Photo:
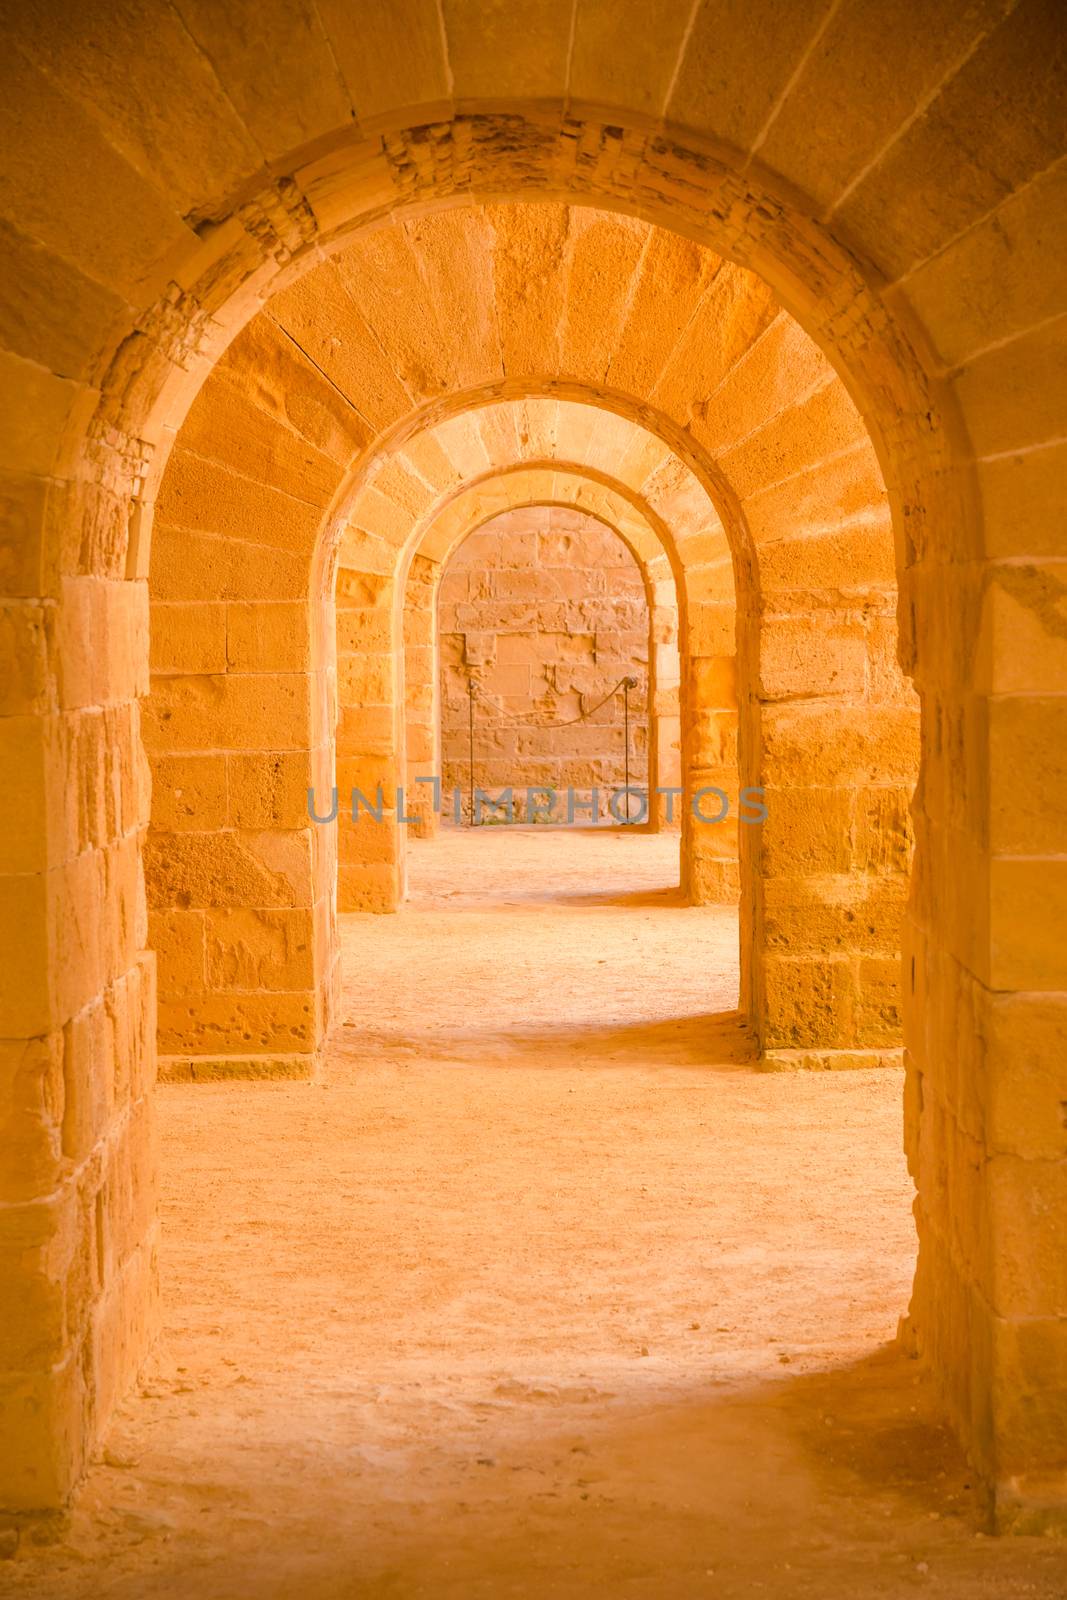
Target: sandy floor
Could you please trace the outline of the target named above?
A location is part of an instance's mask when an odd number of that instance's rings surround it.
[[[914,1246],[896,1074],[776,1076],[753,1071],[736,1018],[736,922],[730,913],[682,908],[670,890],[675,842],[638,835],[486,829],[414,847],[410,906],[397,918],[347,917],[344,1020],[319,1083],[170,1086],[163,1090],[165,1344],[112,1428],[64,1543],[0,1565],[0,1591],[43,1597],[353,1600],[689,1600],[694,1597],[1056,1597],[1067,1594],[1067,1551],[1049,1541],[984,1539],[977,1533],[969,1479],[918,1372],[889,1344],[907,1298]]]

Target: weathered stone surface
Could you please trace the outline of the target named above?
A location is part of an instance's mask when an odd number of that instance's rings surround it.
[[[469,779],[468,682],[476,686],[474,776],[476,786],[514,787],[521,811],[529,782],[546,783],[561,793],[573,787],[586,803],[594,764],[605,792],[598,796],[598,818],[609,821],[609,793],[624,784],[620,695],[608,693],[627,673],[640,681],[632,696],[631,782],[647,785],[647,752],[637,748],[636,736],[646,710],[648,612],[641,572],[615,532],[587,517],[569,527],[552,508],[532,508],[501,515],[467,537],[451,558],[438,590],[441,661],[440,701],[444,788],[466,788]],[[501,737],[512,745],[510,759],[498,760]],[[589,613],[593,604],[601,607],[596,620]]]
[[[534,378],[547,403],[522,400],[525,460],[550,459],[578,376],[599,370],[609,332],[621,352],[611,405],[658,407],[658,425],[706,471],[734,545],[741,614],[754,621],[753,596],[814,611],[870,600],[901,578],[902,656],[924,691],[924,776],[916,807],[919,858],[906,989],[921,1249],[911,1335],[934,1363],[989,1493],[1029,1528],[1062,1499],[1062,1328],[991,1314],[980,1262],[1014,1285],[1026,1260],[1037,1288],[1054,1271],[1003,1207],[982,1206],[971,1176],[990,1153],[967,1083],[1016,1071],[1007,1042],[981,1032],[981,989],[1039,1004],[1063,986],[1062,960],[1044,930],[1062,921],[1061,836],[1048,767],[1049,804],[1006,819],[1006,768],[1033,755],[1032,734],[997,723],[979,695],[1058,695],[1063,667],[1055,614],[999,591],[979,650],[983,557],[1037,565],[1061,554],[1063,380],[1058,193],[1063,174],[1063,28],[1053,5],[934,7],[923,30],[903,8],[704,5],[686,28],[654,10],[598,47],[599,13],[538,0],[506,13],[463,0],[395,7],[271,6],[260,29],[191,2],[185,31],[148,0],[108,10],[34,5],[12,16],[0,141],[6,153],[0,207],[9,232],[3,466],[16,534],[0,543],[2,583],[32,607],[56,604],[56,667],[18,645],[21,715],[56,717],[40,840],[18,839],[14,878],[4,886],[2,1033],[51,1038],[124,982],[140,952],[135,718],[107,720],[145,691],[144,548],[166,445],[222,346],[289,276],[255,335],[234,340],[228,385],[304,437],[343,469],[419,404]],[[152,596],[171,604],[307,600],[326,495],[280,494],[271,483],[293,448],[254,420],[224,466],[178,448],[155,530]],[[50,1372],[5,1380],[4,1407],[21,1449],[0,1455],[3,1504],[35,1508],[64,1500],[111,1400],[144,1346],[151,1295],[151,1226],[133,1210],[125,1287],[81,1283],[83,1320]],[[428,296],[408,222],[366,236],[343,267],[317,252],[402,205],[433,206],[488,195],[572,194],[621,214],[654,215],[711,248],[698,267],[690,249],[628,251],[630,221],[595,225],[622,271],[594,293],[597,261],[575,243],[562,204],[494,206],[470,239],[467,279],[496,285],[498,347],[461,287]],[[765,754],[785,788],[818,759],[839,787],[908,789],[915,772],[914,717],[882,673],[892,706],[770,707],[761,746],[758,707],[742,702],[741,747]],[[835,962],[803,975],[773,968],[765,991],[799,1030],[798,998],[839,1033],[863,1014]],[[841,372],[890,485],[896,538],[829,456],[852,447],[844,383],[824,382],[828,360]],[[444,442],[402,443],[442,494],[493,462],[484,433],[459,428]],[[663,468],[661,441],[624,441],[604,429],[589,450],[601,470],[640,485]],[[728,655],[717,572],[693,581],[687,649]],[[324,675],[293,753],[319,751],[333,716]],[[567,327],[566,288],[573,261],[586,305],[611,307],[602,328]],[[1059,1219],[1064,1199],[1036,1176],[1011,1194]],[[643,349],[634,336],[663,274],[676,289],[653,299],[659,324]],[[32,767],[19,792],[32,798],[42,747],[25,741],[14,754]],[[822,862],[834,847],[812,827],[798,857]],[[813,337],[805,345],[772,303],[777,293]],[[374,705],[373,738],[392,750],[386,706]],[[375,295],[352,294],[364,267],[380,276]],[[769,663],[799,690],[797,659]],[[1032,1045],[1042,1082],[1052,1033]],[[369,606],[387,587],[357,575]],[[229,746],[179,752],[209,761]],[[884,866],[872,824],[867,858]],[[128,1171],[151,1156],[126,1147]]]

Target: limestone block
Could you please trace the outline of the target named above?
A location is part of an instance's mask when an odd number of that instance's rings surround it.
[[[847,396],[830,405],[829,397],[817,398],[832,376],[826,358],[780,308],[765,285],[751,278],[734,280],[734,292],[746,290],[754,302],[751,325],[753,338],[743,363],[733,362],[715,391],[710,393],[695,419],[702,441],[731,460],[730,480],[742,495],[763,484],[778,482],[811,463],[816,439],[825,444],[819,455],[827,453],[829,437],[845,442],[839,430],[848,414]],[[797,428],[790,412],[793,406],[811,408],[813,428]],[[752,447],[752,455],[746,450],[734,461],[730,453],[744,442]],[[824,413],[835,433],[825,433]]]
[[[696,713],[691,720],[689,753],[691,765],[721,769],[734,765],[736,758],[738,717],[735,711],[708,711]]]
[[[340,811],[347,815],[351,806],[351,793],[353,789],[359,789],[369,802],[375,803],[378,784],[382,787],[383,806],[392,809],[395,801],[395,790],[401,781],[399,765],[395,756],[346,754],[337,757],[336,776]]]
[[[291,1053],[279,1052],[263,1054],[227,1055],[207,1055],[185,1054],[162,1057],[160,1063],[160,1081],[166,1083],[253,1081],[309,1081],[314,1079],[319,1063],[318,1052]]]
[[[629,307],[630,287],[644,249],[644,229],[627,217],[571,211],[567,296],[568,312],[564,329],[562,358],[566,369],[588,383],[602,382],[616,349],[620,325]]]
[[[263,752],[229,753],[226,757],[227,823],[240,830],[270,831],[276,829],[287,831],[304,829],[308,824],[307,789],[314,782],[317,795],[324,794],[328,786],[316,772],[316,755],[303,750],[292,752],[272,750]],[[316,806],[321,815],[329,806],[316,799]]]
[[[765,799],[767,816],[760,830],[764,871],[770,876],[810,873],[843,873],[851,866],[850,831],[854,792],[847,787],[820,787],[768,791]]]
[[[199,996],[159,997],[159,1047],[162,1055],[243,1055],[267,1052],[308,1053],[317,1046],[314,995],[309,991],[288,992],[274,991],[207,992]]]
[[[909,278],[907,296],[929,329],[935,329],[938,349],[946,367],[961,366],[972,352],[1050,319],[1061,311],[1055,274],[1047,271],[1047,263],[1056,251],[1055,234],[1062,239],[1066,177],[1061,167],[1054,164],[1016,194],[1007,196],[996,212],[961,236]]]
[[[899,946],[899,915],[894,924],[891,913],[883,912],[871,941],[872,945],[894,949],[894,954],[883,956],[866,956],[859,960],[854,1013],[854,1042],[861,1045],[888,1048],[900,1045],[902,1038],[902,1015],[900,995],[901,962],[894,948]]]
[[[273,316],[253,318],[230,345],[218,370],[230,388],[237,391],[250,403],[282,421],[343,470],[374,438],[374,428],[345,396],[344,389],[324,380],[315,363],[315,351],[305,336],[294,341]],[[349,304],[332,276],[324,275],[319,291],[323,299],[335,303],[343,317]],[[274,298],[273,307],[280,316],[283,304],[293,304],[287,292]],[[317,340],[323,341],[322,328],[316,328]],[[335,349],[325,340],[332,356]]]
[[[241,4],[222,14],[206,0],[194,0],[182,17],[261,151],[275,158],[349,122],[352,100],[339,71],[339,63],[316,9],[308,5],[273,5],[255,13]]]
[[[400,884],[398,869],[391,864],[373,863],[369,864],[343,864],[338,871],[338,909],[343,912],[362,912],[385,913],[396,910],[399,902]]]
[[[763,590],[771,604],[781,591],[819,587],[847,589],[862,585],[890,585],[894,578],[893,551],[889,511],[887,506],[879,515],[864,515],[825,531],[816,531],[798,538],[780,537],[769,539],[761,548],[761,571]]]
[[[193,752],[204,749],[259,749],[267,734],[270,749],[283,751],[306,749],[310,741],[312,679],[307,673],[233,673],[199,674],[158,678],[144,711],[143,736],[149,752]]]
[[[1062,858],[1044,859],[994,859],[989,863],[991,943],[989,981],[992,988],[1005,990],[1056,991],[1067,988],[1067,949],[1062,940],[1050,937],[1050,931],[1067,925],[1067,863]]]
[[[729,4],[718,4],[697,14],[681,60],[667,109],[672,121],[714,130],[718,137],[746,152],[764,127],[821,23],[827,18],[831,8],[823,4],[799,12],[777,0],[769,0],[756,11],[742,11]],[[748,55],[749,28],[759,28],[768,46],[755,68]]]
[[[38,72],[21,53],[12,52],[5,101],[12,122],[1,130],[4,143],[21,142],[34,156],[10,176],[6,208],[19,214],[22,231],[45,247],[69,258],[71,240],[77,238],[79,263],[88,275],[135,302],[145,295],[147,304],[163,291],[167,278],[165,257],[193,239],[153,182],[139,173],[109,141],[99,123],[85,106],[61,91],[51,79]],[[141,217],[146,233],[136,238],[117,219]]]
[[[689,649],[693,657],[726,657],[734,654],[736,615],[734,608],[717,602],[705,602],[691,605],[689,619]]]
[[[857,621],[829,622],[804,617],[798,618],[765,620],[761,636],[759,686],[760,694],[767,698],[791,698],[804,695],[864,697],[867,678],[867,642],[862,624]]]
[[[53,594],[58,582],[58,574],[54,569],[54,553],[46,535],[48,524],[48,487],[43,479],[24,470],[0,472],[0,595],[30,598]]]
[[[0,652],[6,664],[5,676],[0,688],[0,716],[9,717],[46,713],[56,702],[57,687],[54,680],[54,612],[49,608],[22,600],[0,603]]]
[[[763,979],[766,1001],[765,1048],[843,1047],[855,1043],[855,1023],[856,972],[852,958],[820,959],[805,956],[793,958],[770,953],[765,958]]]
[[[1028,1160],[1013,1154],[991,1156],[985,1169],[991,1238],[997,1241],[987,1280],[993,1307],[999,1315],[1009,1317],[1061,1317],[1067,1316],[1067,1255],[1056,1219],[1062,1217],[1067,1203],[1067,1164],[1062,1160]]]
[[[1060,438],[1067,383],[1064,376],[1067,336],[1058,318],[973,358],[958,377],[957,390],[977,456],[1001,453]]]
[[[127,1253],[113,1279],[94,1307],[90,1332],[90,1360],[94,1381],[94,1401],[100,1415],[108,1415],[127,1391],[131,1374],[138,1371],[159,1333],[160,1319],[157,1251],[158,1225],[153,1223],[134,1248]]]
[[[116,1109],[114,1034],[109,1008],[103,998],[96,998],[67,1024],[63,1034],[63,1074],[62,1151],[67,1160],[79,1165],[87,1159],[105,1136]]]
[[[978,670],[982,687],[999,695],[1046,694],[1064,693],[1067,680],[1067,560],[1026,564],[1016,561],[992,564],[988,567],[978,642]]]
[[[306,832],[277,833],[236,831],[221,833],[182,833],[163,836],[150,834],[145,847],[145,875],[149,901],[155,907],[203,908],[246,904],[281,908],[311,904],[310,842]]]
[[[276,548],[280,552],[308,555],[312,552],[322,508],[265,483],[250,480],[219,464],[180,448],[174,450],[161,487],[157,509],[158,519],[170,526],[218,535]]]
[[[1067,1149],[1067,1128],[1064,1121],[1067,1090],[1067,1004],[1061,995],[1002,994],[989,996],[982,1029],[988,1044],[981,1093],[990,1148],[1030,1159],[1059,1160]]]
[[[992,211],[1013,190],[1046,166],[1050,131],[1061,126],[1059,35],[1054,15],[1039,5],[1020,16],[1007,16],[983,38],[925,116],[916,119],[887,155],[843,201],[835,214],[839,226],[858,236],[877,226],[883,269],[891,280],[903,275]],[[989,104],[1011,104],[1018,95],[1029,106],[1025,128],[1015,128],[1003,161],[993,170],[979,167],[969,156],[987,127]]]
[[[818,369],[815,356],[798,348],[795,331],[782,332],[783,343],[788,342],[790,365],[773,379],[775,406],[750,387],[755,374],[741,369],[713,402],[717,430],[738,440],[721,457],[730,481],[743,500],[759,540],[803,528],[810,532],[884,506],[886,495],[880,468],[853,401],[827,365]],[[763,342],[752,355],[766,361]],[[745,419],[753,426],[744,434]]]
[[[189,754],[185,755],[157,755],[153,758],[152,813],[152,828],[163,834],[186,830],[201,832],[223,827],[227,820],[227,803],[226,756],[222,754]]]
[[[763,933],[767,949],[815,955],[835,952],[864,953],[885,958],[892,966],[894,991],[899,985],[899,951],[907,888],[905,878],[852,875],[785,878],[768,876],[764,883],[765,923]]]
[[[906,873],[910,865],[913,846],[913,834],[910,815],[911,797],[907,788],[881,785],[869,789],[860,787],[853,791],[850,833],[852,862],[857,871]]]
[[[490,205],[486,210],[497,231],[497,244],[493,255],[497,300],[514,308],[500,326],[501,347],[505,370],[514,375],[531,374],[544,370],[545,362],[559,358],[559,311],[561,303],[567,232],[565,208],[558,205],[536,204],[519,207]]]
[[[996,1416],[999,1459],[998,1526],[1001,1531],[1042,1533],[1062,1530],[1062,1443],[1067,1422],[1067,1342],[1062,1317],[1032,1317],[1018,1320],[996,1319],[992,1326],[994,1372],[991,1404]]]
[[[480,667],[495,661],[498,649],[498,641],[495,635],[490,633],[470,631],[462,635],[463,662],[470,667]]]
[[[435,643],[435,633],[433,612],[429,609],[415,609],[409,604],[405,611],[404,634],[406,644],[411,648],[432,649]]]
[[[34,1199],[53,1190],[59,1181],[64,1113],[63,1039],[58,1033],[42,1039],[5,1041],[0,1046],[0,1134],[6,1156],[0,1173],[0,1200],[7,1204]]]
[[[37,1021],[45,1026],[11,1027],[12,1034],[45,1032],[50,1017],[57,1026],[88,1004],[110,978],[120,972],[113,941],[121,935],[128,941],[134,929],[109,926],[106,920],[104,853],[92,850],[38,879],[36,892],[23,909],[21,920],[11,924],[16,949],[3,968],[11,981],[13,1007],[18,996],[25,1011],[34,1006]],[[135,873],[135,855],[126,862],[126,872]],[[40,970],[31,978],[34,956],[40,963]],[[41,938],[40,946],[34,951],[35,935]],[[112,909],[116,909],[120,900],[112,899]]]
[[[1063,796],[1067,788],[1067,762],[1063,703],[1062,699],[1013,696],[991,700],[988,705],[989,733],[989,834],[991,848],[998,853],[1025,854],[1055,853],[1059,849]]]
[[[1067,506],[1067,443],[1049,443],[1039,451],[1017,452],[978,463],[977,470],[983,505],[983,528],[987,552],[994,558],[1057,556],[1062,554],[1062,525]]]
[[[743,268],[725,261],[713,279],[702,307],[703,315],[694,318],[683,332],[654,391],[656,402],[670,414],[690,407],[692,395],[713,396],[731,370],[780,313],[770,291]],[[722,441],[707,433],[702,405],[693,418],[694,435],[718,451]]]
[[[337,647],[339,655],[361,655],[366,652],[378,653],[387,650],[391,644],[392,622],[387,610],[380,607],[361,607],[349,605],[339,605],[337,612]],[[418,642],[413,634],[411,643]]]
[[[70,1183],[48,1198],[5,1206],[0,1212],[0,1257],[6,1282],[18,1286],[0,1326],[0,1370],[7,1372],[40,1372],[62,1363],[78,1330],[79,1314],[94,1291],[95,1255],[92,1220],[80,1203],[76,1188]]]
[[[253,390],[254,374],[238,375],[235,369],[244,365],[252,353],[239,339],[204,383],[182,426],[180,448],[213,461],[253,483],[268,485],[324,507],[338,487],[342,475],[338,463],[291,425],[290,418],[262,409],[261,394]],[[323,381],[308,364],[288,367],[291,386],[285,401],[291,414],[295,381],[316,397]]]
[[[367,652],[357,656],[345,656],[338,659],[338,694],[344,706],[390,706],[393,699],[395,680],[395,664],[392,654]]]
[[[395,505],[387,496],[379,494],[372,486],[364,486],[350,511],[349,519],[340,536],[338,559],[345,567],[357,571],[373,573],[392,578],[397,564],[397,553],[412,530],[412,518],[403,508]]]
[[[268,604],[231,604],[226,607],[226,670],[232,673],[305,673],[310,667],[309,609],[306,604],[288,602]]]
[[[287,600],[306,595],[308,583],[308,551],[274,549],[261,543],[221,536],[216,530],[199,532],[158,518],[153,529],[152,562],[153,599],[162,601]]]
[[[48,838],[46,802],[46,783],[55,770],[48,753],[55,737],[54,726],[37,717],[6,717],[0,720],[0,768],[5,776],[0,791],[0,871],[14,873],[40,872],[46,867]]]
[[[777,771],[789,771],[791,783],[836,786],[843,784],[863,785],[887,782],[906,785],[918,766],[918,726],[911,708],[858,707],[837,709],[799,703],[766,706],[763,717],[764,773],[769,786],[774,786]]]
[[[120,16],[107,19],[86,14],[74,25],[62,5],[50,3],[38,8],[28,42],[52,73],[60,74],[105,118],[116,148],[137,171],[153,179],[181,214],[195,210],[204,193],[226,195],[260,164],[259,152],[223,90],[205,56],[176,17],[157,18],[151,6],[139,3],[126,7]],[[177,127],[161,111],[171,94],[178,97],[187,115]],[[133,56],[138,62],[138,73],[131,79],[128,63]]]
[[[220,604],[191,603],[157,603],[151,607],[151,664],[153,673],[209,674],[225,672],[227,665],[227,641],[226,608]]]
[[[631,303],[618,338],[608,374],[612,386],[631,393],[649,392],[664,366],[681,328],[687,325],[720,264],[718,258],[679,235],[662,229],[651,233]],[[610,67],[602,63],[602,70],[632,72],[633,61],[614,56]]]
[[[394,712],[389,705],[348,706],[342,702],[337,731],[338,751],[390,756],[395,746]]]
[[[207,983],[213,990],[296,990],[314,987],[314,931],[311,913],[306,909],[283,911],[266,911],[245,907],[230,910],[214,909],[205,913]]]
[[[0,1505],[14,1513],[48,1510],[65,1504],[82,1470],[85,1453],[91,1440],[90,1405],[83,1368],[75,1353],[70,1353],[49,1371],[11,1373],[0,1379],[0,1432],[10,1446],[0,1456]]]
[[[202,992],[206,986],[205,912],[200,910],[161,909],[149,913],[149,941],[158,961],[158,977],[160,992],[171,997]]]

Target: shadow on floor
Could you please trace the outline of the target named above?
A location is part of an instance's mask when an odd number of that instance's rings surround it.
[[[358,1415],[350,1420],[356,1439],[323,1428],[314,1412],[295,1415],[267,1449],[250,1449],[241,1458],[241,1480],[185,1481],[178,1470],[146,1480],[136,1514],[115,1515],[106,1495],[117,1474],[95,1469],[66,1546],[19,1556],[20,1593],[35,1600],[67,1600],[88,1592],[105,1600],[221,1600],[284,1600],[511,1600],[752,1600],[906,1600],[922,1592],[952,1600],[1062,1600],[1067,1571],[1064,1545],[1043,1539],[981,1537],[974,1483],[919,1367],[891,1345],[846,1367],[660,1404],[636,1401],[583,1408],[546,1388],[491,1384],[456,1411],[456,1422],[399,1451],[360,1453]]]
[[[428,1033],[379,1029],[346,1019],[330,1044],[338,1060],[356,1066],[363,1057],[367,1062],[454,1061],[460,1065],[471,1055],[481,1064],[498,1064],[519,1069],[526,1061],[538,1067],[557,1065],[623,1065],[636,1069],[669,1066],[694,1066],[734,1070],[756,1064],[757,1054],[747,1022],[737,1010],[709,1015],[661,1019],[654,1022],[604,1022],[581,1024],[569,1020],[561,1028],[505,1029],[473,1027]]]
[[[688,904],[679,885],[654,889],[614,891],[609,889],[595,891],[581,890],[570,892],[564,889],[552,891],[551,903],[575,908],[609,906],[632,909],[677,907],[686,908]]]

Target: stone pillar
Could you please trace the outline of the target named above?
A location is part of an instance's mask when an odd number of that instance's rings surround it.
[[[685,794],[682,801],[682,889],[693,904],[736,904],[740,892],[739,853],[737,730],[738,719],[735,665],[736,608],[730,600],[703,600],[691,605],[686,665],[686,691],[683,711],[685,731]]]
[[[653,738],[650,754],[650,788],[682,788],[682,748],[678,611],[673,579],[669,575],[666,580],[655,580],[652,585],[650,664]],[[650,799],[650,823],[657,832],[666,829],[681,832],[683,805],[678,797],[669,805],[667,796],[654,792]]]
[[[985,534],[995,558],[939,571],[931,563],[910,572],[906,592],[915,618],[925,734],[922,777],[915,804],[917,847],[905,942],[906,1082],[905,1146],[916,1185],[919,1259],[905,1336],[934,1365],[953,1416],[985,1486],[990,1529],[1067,1533],[1067,954],[1067,873],[1063,853],[1063,800],[1067,785],[1062,559],[1047,555],[1062,539],[1058,528],[1026,513],[1040,496],[1050,451],[997,456],[985,470]],[[938,664],[970,662],[970,677],[957,686],[938,678]],[[988,409],[991,450],[1004,445],[998,395]]]
[[[766,815],[761,831],[759,894],[754,925],[760,1039],[765,1063],[781,1066],[845,1067],[900,1062],[901,1026],[899,985],[901,930],[911,850],[909,795],[918,760],[918,722],[913,695],[894,668],[895,620],[885,601],[881,610],[814,610],[807,618],[764,612],[761,628],[758,700],[761,775]]]
[[[395,615],[395,586],[392,574],[341,567],[336,578],[338,705],[336,780],[339,795],[338,906],[340,911],[391,912],[398,908],[402,892],[402,837],[395,800],[403,779],[397,665],[392,643],[401,623]],[[357,797],[353,816],[353,791],[365,797],[373,811]]]
[[[154,769],[153,813],[145,860],[151,916],[149,934],[160,961],[159,1032],[161,1071],[166,1077],[308,1076],[327,1027],[332,976],[330,915],[335,828],[315,825],[309,814],[308,789],[313,790],[317,814],[328,814],[331,780],[328,743],[316,710],[324,689],[310,656],[310,603],[306,600],[226,603],[156,601],[152,607],[152,690],[145,721],[145,738]]]
[[[140,740],[140,698],[146,690],[147,588],[143,579],[124,579],[124,550],[106,542],[106,530],[125,526],[111,495],[38,481],[9,485],[19,534],[13,561],[0,560],[3,625],[13,669],[0,691],[0,751],[4,773],[0,812],[0,1265],[6,1290],[0,1336],[0,1510],[42,1514],[61,1507],[76,1484],[100,1426],[138,1368],[157,1326],[155,1180],[152,1092],[155,1076],[155,963],[149,951],[139,850],[147,822],[149,786]],[[45,556],[45,516],[64,519],[64,547],[101,571],[62,576]]]
[[[437,646],[436,601],[439,563],[417,554],[412,561],[406,588],[403,626],[405,661],[405,790],[407,814],[419,820],[409,825],[414,837],[433,838],[439,822],[439,812],[435,810],[433,785],[417,783],[417,778],[440,778],[439,720],[437,700]]]

